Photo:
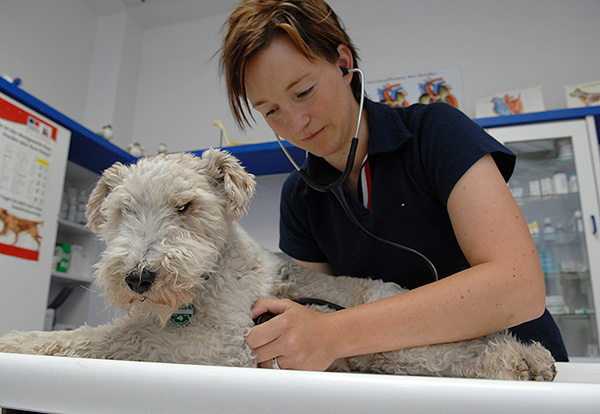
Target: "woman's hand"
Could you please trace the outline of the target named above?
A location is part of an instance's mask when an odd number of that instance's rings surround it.
[[[255,318],[268,311],[278,316],[262,324],[255,326],[245,340],[248,345],[255,350],[259,366],[263,368],[272,368],[272,361],[275,357],[281,369],[291,369],[317,371],[325,371],[336,359],[334,345],[339,338],[340,330],[336,322],[335,313],[324,314],[309,309],[290,300],[270,299],[263,298],[258,300],[252,309],[252,316]]]

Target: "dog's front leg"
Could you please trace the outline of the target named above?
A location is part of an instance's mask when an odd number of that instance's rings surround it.
[[[110,330],[106,327],[92,328],[85,326],[71,331],[56,331],[48,332],[42,331],[24,332],[14,331],[4,336],[0,337],[0,352],[45,355],[94,358],[109,358],[108,349],[110,342]]]

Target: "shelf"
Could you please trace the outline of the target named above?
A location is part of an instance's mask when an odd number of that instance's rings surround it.
[[[258,144],[252,144],[228,147],[222,147],[239,158],[248,171],[256,175],[262,175],[282,173],[288,173],[293,171],[293,167],[282,152],[277,141]],[[600,106],[594,107],[567,109],[525,114],[497,117],[474,119],[474,121],[484,128],[505,126],[572,119],[580,119],[590,115],[600,118]],[[306,156],[305,151],[295,147],[284,140],[284,144],[296,162],[301,165]],[[199,156],[205,150],[198,150],[191,152]],[[600,126],[600,122],[596,123]]]
[[[588,269],[583,269],[585,270],[566,270],[562,271],[560,270],[548,271],[544,271],[543,273],[548,276],[559,277],[562,275],[568,276],[572,277],[574,275],[578,275],[579,277],[584,276],[585,276],[589,277],[590,273]]]
[[[271,142],[225,147],[219,148],[229,152],[238,158],[247,171],[257,176],[263,175],[287,173],[292,172],[294,168],[283,152],[276,140]],[[286,141],[282,142],[292,157],[298,165],[302,165],[306,157],[305,151],[292,145]],[[198,150],[191,152],[199,157],[206,150]]]
[[[560,246],[580,245],[585,242],[583,240],[584,235],[580,232],[572,231],[563,231],[562,234],[558,233],[544,234],[532,234],[532,237],[537,247],[543,246],[562,247]]]
[[[92,234],[90,230],[82,224],[72,222],[67,220],[59,219],[58,222],[60,230],[67,234],[79,234],[88,235]]]
[[[521,204],[544,203],[554,201],[576,200],[577,202],[579,199],[579,193],[558,194],[539,196],[526,196],[514,197],[517,202]]]
[[[100,174],[114,163],[118,161],[127,164],[134,162],[138,159],[42,102],[32,96],[18,87],[0,78],[0,90],[12,98],[31,107],[40,113],[71,131],[71,141],[68,158],[71,161],[93,172]],[[221,148],[230,152],[238,158],[250,173],[257,175],[263,175],[283,173],[287,173],[293,170],[292,166],[284,155],[277,141],[255,144],[251,144],[227,147]],[[284,141],[284,144],[296,162],[301,165],[305,158],[305,152]],[[204,150],[190,151],[197,155],[201,154]]]
[[[551,306],[548,306],[548,310],[553,316],[557,316],[569,318],[569,317],[576,318],[585,318],[595,316],[595,313],[593,309],[587,309],[583,308],[571,310],[568,306],[552,308]]]
[[[31,107],[52,120],[70,130],[72,134],[68,160],[99,174],[118,160],[126,164],[134,162],[138,159],[32,96],[23,90],[4,79],[0,78],[0,90],[12,98]],[[291,172],[293,168],[279,147],[277,141],[255,144],[250,144],[223,148],[239,158],[248,171],[256,175],[278,174]],[[592,115],[600,118],[600,106],[592,107],[567,109],[497,117],[474,119],[481,126],[487,128],[571,119],[581,119],[588,115]],[[305,152],[286,142],[284,144],[289,150],[296,163],[301,164],[305,158]],[[196,154],[201,154],[204,150],[190,151]],[[596,124],[600,127],[600,121]]]
[[[533,113],[531,113],[474,119],[474,121],[484,128],[502,127],[507,126],[530,124],[535,123],[555,121],[575,119],[582,119],[589,115],[595,116],[597,120],[600,119],[600,106],[553,110]],[[598,135],[600,141],[600,122],[597,122]]]
[[[52,278],[56,279],[59,281],[69,283],[92,283],[94,278],[80,275],[74,275],[69,273],[65,273],[54,271],[51,274]]]
[[[127,164],[137,160],[133,156],[54,109],[11,83],[0,77],[0,91],[14,99],[30,107],[55,122],[70,130],[71,132],[71,139],[68,157],[69,160],[96,173],[100,173],[117,161]]]

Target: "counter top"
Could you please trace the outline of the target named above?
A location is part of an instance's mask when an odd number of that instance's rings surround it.
[[[597,413],[600,406],[600,364],[584,363],[557,363],[558,376],[553,383],[396,376],[349,373],[330,373],[221,367],[22,355],[0,353],[0,406],[38,411],[68,413],[99,413],[116,412],[139,413],[157,412],[200,413],[208,412],[312,413],[463,412],[504,413],[508,412],[549,413]]]

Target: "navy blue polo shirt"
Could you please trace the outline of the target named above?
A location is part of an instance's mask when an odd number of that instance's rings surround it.
[[[361,223],[377,235],[421,252],[433,262],[441,279],[470,267],[455,237],[447,211],[447,200],[455,184],[472,165],[487,154],[491,154],[504,178],[508,181],[514,169],[515,157],[512,153],[461,112],[447,104],[413,105],[407,108],[394,108],[365,99],[369,130],[368,153],[371,177],[370,211],[344,186],[344,194],[350,208]],[[280,249],[297,260],[331,263],[334,274],[377,279],[394,282],[409,290],[433,281],[432,274],[423,259],[415,255],[375,241],[353,225],[333,195],[315,191],[304,182],[297,172],[293,172],[284,183],[281,200]],[[309,154],[303,167],[316,182],[331,183],[341,174],[323,159]],[[547,333],[551,324],[556,330],[543,336],[549,341],[557,337],[561,345],[560,333],[548,313],[544,327],[537,329]]]
[[[514,155],[459,111],[446,104],[414,105],[408,108],[393,108],[366,100],[365,105],[368,115],[369,133],[368,152],[371,176],[371,211],[367,210],[348,188],[344,188],[346,199],[358,219],[375,234],[423,253],[435,264],[441,278],[469,267],[455,237],[446,208],[447,199],[455,184],[473,164],[486,154],[492,153],[506,180],[511,176],[515,161]],[[432,282],[432,276],[421,258],[374,241],[354,226],[332,194],[320,193],[312,189],[294,171],[284,184],[281,205],[280,248],[292,257],[309,262],[329,262],[337,275],[366,276],[393,282],[410,289]],[[331,182],[341,174],[323,159],[310,155],[304,165],[308,174],[318,182]]]

